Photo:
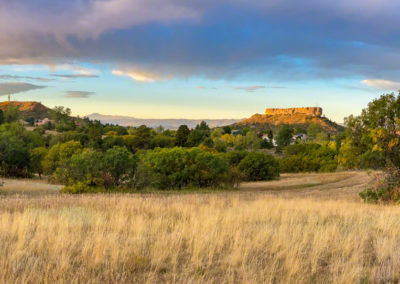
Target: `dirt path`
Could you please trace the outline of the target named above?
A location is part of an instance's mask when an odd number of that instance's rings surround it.
[[[284,197],[307,197],[329,199],[346,199],[359,200],[358,194],[370,184],[374,177],[374,173],[369,174],[364,171],[351,171],[347,172],[327,173],[284,174],[282,175],[280,180],[267,182],[259,182],[243,183],[240,188],[243,192],[250,193],[260,193],[276,195]]]
[[[19,193],[24,194],[47,194],[56,193],[64,186],[60,185],[50,184],[45,180],[33,179],[0,179],[3,184],[0,188],[0,193],[7,194],[15,194]]]

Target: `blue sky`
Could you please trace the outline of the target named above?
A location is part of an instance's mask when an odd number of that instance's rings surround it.
[[[143,118],[241,118],[263,112],[266,107],[322,106],[327,116],[340,123],[346,115],[359,114],[369,101],[383,93],[400,90],[400,2],[391,0],[316,1],[311,0],[296,1],[292,0],[271,1],[267,0],[191,0],[25,0],[1,3],[0,16],[0,94],[4,100],[9,92],[17,100],[37,100],[49,106],[62,105],[70,107],[75,115],[85,115],[95,112],[104,114],[125,115]]]

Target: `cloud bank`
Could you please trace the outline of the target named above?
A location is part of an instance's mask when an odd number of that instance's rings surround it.
[[[0,64],[62,64],[70,62],[108,63],[118,76],[127,76],[138,82],[154,82],[165,78],[197,76],[211,78],[268,78],[281,81],[315,78],[383,78],[394,82],[400,75],[400,47],[397,40],[400,36],[400,2],[393,0],[370,1],[360,0],[346,0],[329,1],[305,0],[300,3],[294,0],[273,1],[269,0],[195,0],[191,1],[177,0],[28,0],[24,1],[2,1],[0,12]]]

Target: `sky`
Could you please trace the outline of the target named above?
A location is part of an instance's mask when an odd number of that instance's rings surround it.
[[[72,108],[73,114],[82,116],[94,113],[131,116],[143,118],[244,118],[256,113],[263,113],[265,108],[321,106],[326,116],[339,123],[350,114],[358,114],[373,99],[384,93],[395,92],[400,88],[400,2],[395,0],[341,0],[331,1],[309,0],[130,0],[0,0],[0,100],[6,100],[8,94],[12,94],[12,99],[20,101],[39,101],[50,107],[61,105]]]

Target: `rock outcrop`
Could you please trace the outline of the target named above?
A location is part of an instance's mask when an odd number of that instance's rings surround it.
[[[256,114],[233,125],[236,128],[240,129],[248,127],[261,131],[272,129],[272,130],[276,129],[281,125],[287,124],[302,129],[307,129],[312,124],[320,125],[326,132],[333,133],[343,130],[343,127],[325,117],[322,116],[322,108],[318,107],[306,107],[304,108],[271,109],[266,109],[265,114]]]
[[[310,115],[320,117],[322,114],[322,108],[318,107],[305,107],[301,108],[267,108],[265,112],[266,116],[273,115],[288,115],[299,114]]]

